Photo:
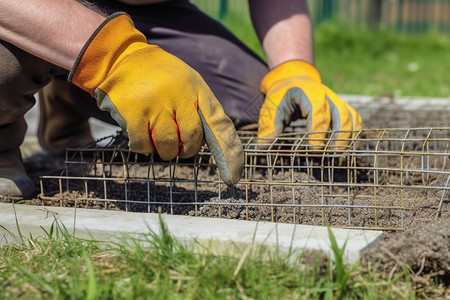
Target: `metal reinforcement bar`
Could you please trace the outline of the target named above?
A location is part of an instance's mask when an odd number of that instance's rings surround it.
[[[356,132],[341,132],[337,131],[318,133],[292,132],[275,139],[257,139],[254,131],[241,131],[240,135],[244,146],[245,166],[241,181],[231,188],[222,182],[214,161],[207,147],[203,147],[199,154],[191,159],[177,159],[170,162],[163,161],[155,155],[144,156],[128,150],[126,138],[121,135],[105,138],[101,147],[97,144],[81,149],[67,149],[65,167],[60,176],[41,176],[41,204],[57,203],[62,206],[74,205],[78,206],[144,212],[156,212],[161,208],[165,213],[230,218],[322,225],[329,224],[336,227],[395,230],[402,230],[414,219],[416,210],[426,211],[429,218],[435,218],[448,211],[446,204],[449,199],[450,169],[449,165],[450,127],[433,128],[360,130]],[[349,146],[342,146],[341,141],[346,141]]]

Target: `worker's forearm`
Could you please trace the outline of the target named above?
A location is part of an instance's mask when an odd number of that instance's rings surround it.
[[[22,0],[18,1],[4,0],[0,0],[0,39],[8,42],[32,54],[66,69],[70,70],[74,64],[77,57],[84,45],[92,34],[105,18],[101,15],[86,7],[74,0]]]
[[[314,64],[312,27],[306,2],[306,0],[249,0],[250,10],[255,29],[261,41],[268,60],[269,68],[272,68],[284,62],[291,60],[302,60]]]
[[[153,4],[163,2],[167,0],[122,0],[119,2],[125,3],[131,5],[142,5]]]

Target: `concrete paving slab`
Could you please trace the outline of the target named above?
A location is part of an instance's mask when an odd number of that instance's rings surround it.
[[[41,227],[48,230],[56,217],[71,232],[75,231],[75,235],[81,238],[94,238],[98,240],[115,240],[122,232],[131,234],[148,232],[149,228],[155,232],[159,232],[160,224],[158,214],[150,213],[135,213],[119,211],[113,211],[75,208],[35,206],[5,203],[0,203],[0,246],[14,241],[13,235],[17,235],[16,217],[22,234],[26,237],[32,236],[36,237],[45,234]],[[180,241],[196,241],[208,247],[215,243],[215,248],[231,247],[237,245],[250,245],[254,243],[268,247],[277,247],[282,251],[294,250],[299,252],[304,249],[321,250],[331,255],[330,243],[326,227],[236,220],[184,216],[162,215],[163,219],[172,235]],[[383,239],[383,233],[379,231],[358,230],[350,229],[332,229],[340,247],[347,241],[345,253],[345,259],[349,262],[353,262],[359,258],[361,254],[377,242]]]

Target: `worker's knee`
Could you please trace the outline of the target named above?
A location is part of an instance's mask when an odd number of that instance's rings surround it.
[[[6,42],[0,40],[0,125],[14,122],[24,115],[35,103],[34,94],[37,92],[51,80],[54,74],[66,72],[66,71],[26,52]]]

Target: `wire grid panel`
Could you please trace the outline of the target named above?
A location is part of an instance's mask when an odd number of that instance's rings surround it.
[[[419,209],[428,218],[438,217],[447,206],[450,175],[448,160],[450,143],[450,128],[418,128],[414,129],[384,129],[353,132],[289,133],[275,139],[256,139],[254,131],[241,131],[240,135],[244,146],[245,165],[241,181],[233,187],[226,185],[221,181],[214,160],[205,146],[196,157],[186,160],[179,159],[169,162],[162,161],[155,155],[144,156],[132,152],[123,145],[77,149],[67,149],[66,166],[61,176],[41,176],[41,198],[44,205],[49,201],[56,201],[65,206],[70,205],[144,212],[155,212],[159,209],[166,213],[199,216],[234,218],[319,225],[329,224],[335,227],[396,230],[402,229],[410,223]]]

